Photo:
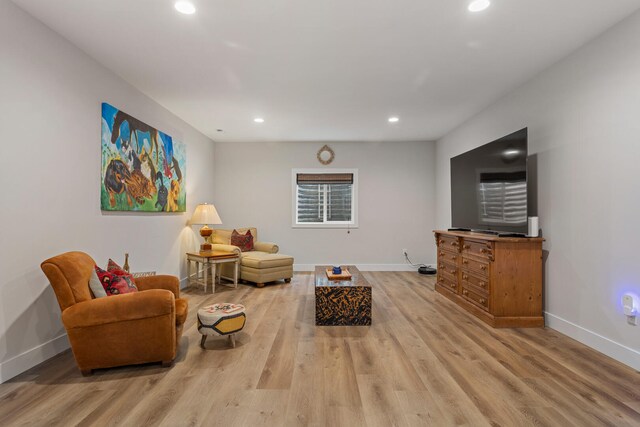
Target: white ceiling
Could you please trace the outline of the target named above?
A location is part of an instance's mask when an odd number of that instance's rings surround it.
[[[493,0],[490,9],[476,14],[466,11],[469,0],[193,0],[198,13],[188,16],[175,12],[172,0],[17,0],[13,1],[193,126],[217,141],[327,141],[436,140],[494,101],[639,8],[640,0]],[[391,114],[401,117],[396,125],[386,122]],[[257,115],[266,119],[262,125],[252,122]]]

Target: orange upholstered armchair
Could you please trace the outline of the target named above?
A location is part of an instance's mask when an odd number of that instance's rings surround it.
[[[89,375],[93,369],[152,362],[162,362],[163,366],[169,366],[176,355],[177,347],[187,315],[188,302],[180,297],[178,277],[161,275],[135,279],[139,292],[93,299],[88,282],[96,262],[88,255],[81,252],[68,252],[46,260],[40,265],[54,289],[62,314],[62,321],[67,332],[75,360],[83,375]]]

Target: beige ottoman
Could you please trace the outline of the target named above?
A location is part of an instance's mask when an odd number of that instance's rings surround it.
[[[243,329],[246,321],[245,307],[243,305],[228,303],[219,303],[204,307],[199,309],[197,313],[197,324],[198,332],[202,335],[201,342],[201,347],[204,347],[207,336],[211,335],[218,336],[228,336],[233,347],[235,347],[235,334]]]
[[[242,254],[240,269],[240,277],[244,280],[256,283],[258,287],[263,287],[265,283],[279,280],[283,280],[288,283],[293,276],[293,267],[294,259],[292,256],[280,254],[274,254],[256,251],[250,251]]]

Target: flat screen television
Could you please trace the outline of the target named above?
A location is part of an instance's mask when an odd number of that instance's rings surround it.
[[[527,140],[528,133],[526,128],[462,154],[451,158],[451,193],[452,227],[499,234],[508,233],[527,234],[528,203],[527,166],[528,147]]]

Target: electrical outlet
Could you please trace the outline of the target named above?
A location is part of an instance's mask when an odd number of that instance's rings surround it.
[[[407,256],[408,254],[408,252],[406,248],[404,248],[402,249],[403,255]]]
[[[637,297],[630,293],[626,293],[628,294],[623,295],[622,301],[623,307],[623,311],[627,318],[627,323],[633,326],[637,326],[638,305],[636,301]]]
[[[634,299],[633,295],[629,294],[625,294],[622,299],[623,309],[625,315],[629,316],[633,316],[637,313],[636,312],[637,307],[635,307]]]

